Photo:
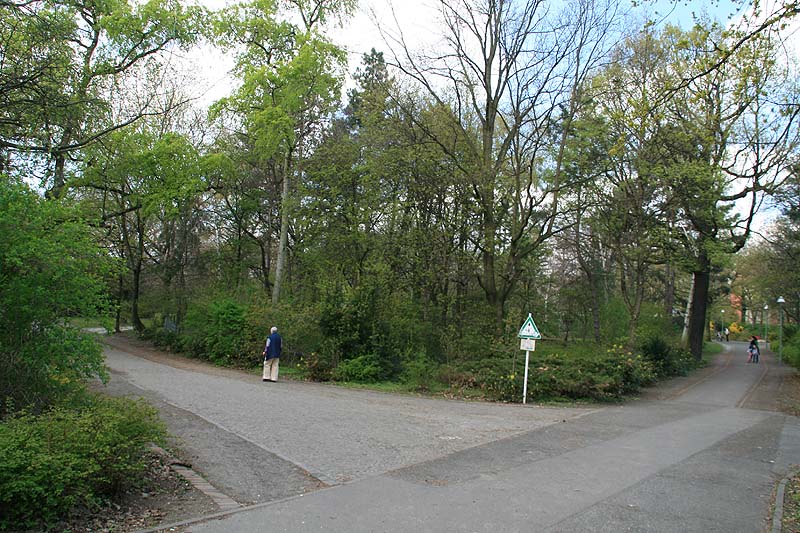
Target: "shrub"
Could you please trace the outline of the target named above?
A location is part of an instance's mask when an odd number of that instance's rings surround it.
[[[372,383],[380,381],[385,378],[382,371],[379,359],[375,354],[366,354],[341,362],[333,371],[333,379],[339,381],[349,381],[363,383]]]
[[[658,336],[651,336],[641,342],[640,347],[643,356],[649,360],[653,365],[654,369],[659,377],[669,377],[679,375],[684,375],[690,370],[696,367],[696,362],[689,351],[675,346],[670,343],[662,337]]]
[[[168,330],[161,327],[157,327],[153,329],[148,328],[143,332],[142,337],[147,340],[151,341],[155,347],[175,352],[180,352],[184,350],[184,343],[181,336],[177,332]]]
[[[152,441],[160,441],[165,433],[163,425],[158,421],[155,410],[144,403],[121,399],[105,399],[97,397],[78,409],[55,408],[39,416],[24,413],[10,418],[0,425],[0,529],[10,529],[46,526],[67,515],[77,506],[90,506],[99,499],[110,497],[118,493],[123,484],[144,469],[145,445]]]
[[[800,368],[800,333],[797,326],[793,324],[789,325],[784,325],[783,338],[783,360],[796,368]],[[775,342],[771,348],[773,352],[777,352],[780,348],[780,342]]]
[[[413,390],[422,391],[428,391],[432,389],[437,377],[437,365],[423,354],[417,354],[412,358],[407,358],[404,364],[404,371],[401,379]]]
[[[598,347],[583,347],[578,351],[555,353],[534,352],[530,360],[527,395],[529,399],[571,399],[612,400],[637,391],[642,387],[655,381],[656,375],[654,365],[644,357],[625,350],[621,345],[614,345],[603,353]],[[510,359],[504,358],[486,358],[474,369],[472,363],[463,367],[472,372],[476,385],[484,390],[492,398],[503,401],[520,401],[523,387],[524,367],[518,364],[514,372]]]
[[[312,352],[303,356],[298,363],[305,372],[309,379],[316,381],[328,381],[332,378],[333,368],[331,361],[324,350],[321,352]]]
[[[82,379],[97,376],[104,380],[108,377],[103,364],[102,349],[92,336],[70,328],[54,325],[38,328],[29,336],[31,340],[16,348],[0,345],[0,419],[13,410],[9,406],[39,410],[62,397],[68,396],[83,387]]]
[[[251,365],[255,357],[250,342],[250,332],[247,321],[247,310],[245,306],[225,298],[205,303],[198,302],[189,309],[184,325],[185,331],[183,335],[182,347],[187,348],[193,356],[211,361],[217,364]]]

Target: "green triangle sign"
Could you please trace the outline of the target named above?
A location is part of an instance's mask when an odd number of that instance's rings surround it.
[[[541,339],[541,335],[539,331],[532,318],[530,313],[521,328],[519,332],[518,337],[522,339]]]

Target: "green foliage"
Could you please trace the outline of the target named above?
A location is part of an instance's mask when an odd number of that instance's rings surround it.
[[[795,367],[800,369],[800,327],[796,324],[785,324],[783,329],[783,360],[787,363]],[[772,351],[777,353],[780,348],[779,342],[774,342],[771,346]]]
[[[662,310],[654,304],[645,302],[642,307],[641,316],[637,330],[638,350],[642,356],[652,363],[657,376],[661,379],[684,374],[697,367],[697,362],[689,351],[682,348],[677,337],[678,333],[668,319],[662,316]]]
[[[421,391],[430,391],[437,385],[437,377],[441,378],[438,365],[423,354],[418,354],[405,360],[403,366],[403,373],[401,377],[402,381],[409,386],[412,390]]]
[[[618,340],[624,339],[628,333],[628,326],[630,319],[630,315],[622,299],[618,297],[614,297],[604,304],[601,310],[601,335],[603,339]]]
[[[640,348],[643,356],[652,363],[655,371],[659,378],[669,377],[679,375],[685,375],[691,370],[697,367],[697,362],[689,351],[678,347],[671,343],[661,336],[656,335],[652,335],[641,339]]]
[[[366,354],[341,362],[333,371],[332,376],[334,380],[341,381],[350,381],[362,383],[367,383],[380,381],[386,378],[381,367],[379,358],[373,354]]]
[[[113,96],[154,98],[136,94],[134,86],[144,85],[142,73],[146,67],[158,68],[157,58],[165,50],[196,42],[205,16],[205,10],[196,6],[185,6],[176,0],[149,0],[131,3],[126,0],[88,1],[37,0],[30,2],[13,2],[4,4],[0,17],[0,39],[5,59],[0,66],[0,85],[4,96],[0,111],[10,119],[3,121],[0,131],[3,148],[21,151],[23,158],[32,159],[39,153],[51,163],[69,156],[74,160],[80,160],[78,153],[89,145],[135,119],[110,101]],[[124,84],[134,71],[140,74],[139,83],[118,89],[116,84]],[[55,189],[60,192],[65,175],[57,167]],[[139,117],[146,111],[133,106]],[[111,112],[116,107],[121,113]]]
[[[157,418],[155,410],[142,402],[96,397],[78,408],[57,407],[38,416],[23,413],[12,417],[0,424],[0,529],[13,530],[51,525],[79,506],[90,506],[99,499],[111,497],[118,493],[125,483],[130,483],[144,468],[145,447],[148,443],[161,440],[165,434],[164,428]]]
[[[59,395],[79,386],[78,379],[94,376],[105,376],[100,349],[90,337],[62,325],[66,317],[96,316],[106,310],[105,279],[113,270],[113,263],[94,242],[88,227],[77,217],[75,212],[58,202],[44,200],[23,184],[0,175],[0,401],[0,417],[9,404],[18,409],[45,406]]]
[[[219,364],[230,364],[243,365],[252,364],[254,357],[253,349],[250,343],[250,332],[247,319],[247,307],[228,299],[211,300],[206,304],[197,304],[189,309],[184,326],[186,339],[183,344],[189,348],[194,356]]]
[[[575,399],[606,401],[618,399],[654,382],[657,376],[655,366],[641,355],[627,351],[619,344],[604,350],[598,346],[587,345],[569,350],[533,352],[529,367],[528,400]],[[461,374],[462,386],[478,387],[486,392],[489,397],[502,401],[521,401],[524,375],[524,365],[516,364],[516,372],[512,370],[512,361],[508,358],[491,357],[480,361],[473,361],[460,367],[466,374]]]

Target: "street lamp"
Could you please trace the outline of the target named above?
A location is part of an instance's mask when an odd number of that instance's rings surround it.
[[[782,337],[782,333],[784,317],[784,311],[783,307],[784,307],[785,300],[782,296],[778,296],[777,302],[780,306],[780,315],[779,338],[780,345],[779,350],[779,365],[783,364],[782,363],[783,344]]]
[[[768,314],[769,306],[765,303],[763,310],[762,317],[762,322],[764,330],[764,344],[766,350],[768,342],[767,338]]]
[[[725,335],[725,339],[727,342],[726,327],[724,326],[725,320],[724,322],[724,317],[725,309],[721,309],[721,333],[724,337]]]

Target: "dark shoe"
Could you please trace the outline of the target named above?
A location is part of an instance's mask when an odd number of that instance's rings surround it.
[[[262,382],[266,382],[271,380],[265,379],[267,378],[262,378]]]

